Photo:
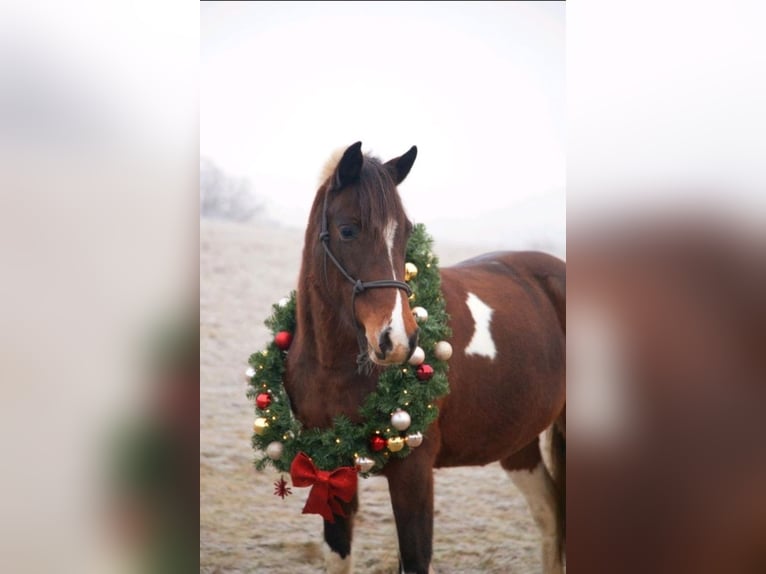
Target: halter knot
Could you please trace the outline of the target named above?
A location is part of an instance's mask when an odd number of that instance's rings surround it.
[[[365,287],[364,283],[360,280],[356,280],[356,281],[353,288],[354,294],[358,294],[363,292],[365,291]]]
[[[319,234],[319,239],[323,242],[327,242],[329,239],[329,235],[330,235],[328,231],[321,231]]]

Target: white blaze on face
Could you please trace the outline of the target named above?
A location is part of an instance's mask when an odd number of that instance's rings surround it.
[[[395,289],[396,295],[395,304],[391,314],[390,323],[391,330],[390,337],[394,348],[401,346],[409,347],[409,341],[404,323],[403,312],[403,298],[406,294],[400,289]],[[393,247],[398,225],[397,221],[389,221],[384,231],[384,233],[392,274],[392,278],[396,281],[396,274],[393,261]]]
[[[491,335],[490,326],[493,310],[473,293],[468,293],[466,303],[474,321],[475,325],[473,336],[465,350],[466,355],[472,354],[485,356],[490,359],[494,359],[497,353],[495,345]]]

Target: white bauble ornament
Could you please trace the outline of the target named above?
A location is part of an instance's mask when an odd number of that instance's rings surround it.
[[[413,307],[412,312],[417,322],[421,323],[426,321],[428,318],[428,313],[426,309],[422,307],[418,306],[414,308]]]
[[[279,299],[278,303],[277,303],[280,308],[282,308],[286,307],[289,303],[290,299],[286,297]]]
[[[408,434],[406,438],[406,444],[412,448],[417,447],[421,445],[423,440],[423,436],[421,432],[415,432],[417,433]]]
[[[246,370],[245,374],[246,380],[249,381],[254,377],[256,372],[254,368],[250,367]]]
[[[403,431],[410,427],[411,422],[411,418],[409,414],[405,411],[401,409],[397,409],[391,416],[391,425],[399,431]]]
[[[355,457],[355,468],[360,472],[364,473],[369,472],[373,468],[375,463],[372,459],[365,457]]]
[[[434,351],[435,356],[440,360],[445,361],[449,360],[451,358],[453,350],[451,344],[446,341],[440,341],[435,344]]]
[[[422,348],[418,346],[416,347],[408,361],[411,366],[417,366],[421,364],[425,359],[425,354]]]
[[[281,458],[283,451],[283,444],[277,441],[273,441],[267,446],[266,451],[267,456],[273,460],[277,460]]]

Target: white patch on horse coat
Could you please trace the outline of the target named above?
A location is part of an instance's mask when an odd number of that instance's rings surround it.
[[[324,548],[325,567],[327,574],[350,574],[352,571],[352,555],[350,554],[343,558],[329,547],[325,543]]]
[[[475,325],[474,335],[465,350],[466,355],[471,354],[487,356],[490,359],[494,359],[497,353],[495,345],[490,332],[490,326],[493,310],[485,303],[474,294],[469,292],[467,296],[466,303],[473,318]]]
[[[403,312],[403,297],[406,295],[404,291],[396,288],[396,297],[389,324],[391,328],[390,337],[393,347],[402,346],[409,348],[409,341],[404,323]],[[396,274],[393,261],[393,246],[398,226],[397,221],[390,221],[385,228],[384,232],[387,249],[392,272],[392,278],[396,281]]]
[[[539,528],[542,540],[542,553],[543,573],[548,574],[563,574],[563,567],[557,549],[556,530],[557,526],[555,485],[545,465],[541,461],[534,469],[506,471],[514,484],[526,499],[532,516]]]

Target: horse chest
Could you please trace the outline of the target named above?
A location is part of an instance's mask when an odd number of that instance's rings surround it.
[[[294,416],[307,428],[326,428],[332,425],[333,418],[343,414],[355,423],[360,420],[358,411],[366,395],[374,389],[375,378],[357,376],[334,369],[323,369],[317,366],[296,365],[291,368],[288,362],[285,384]]]

